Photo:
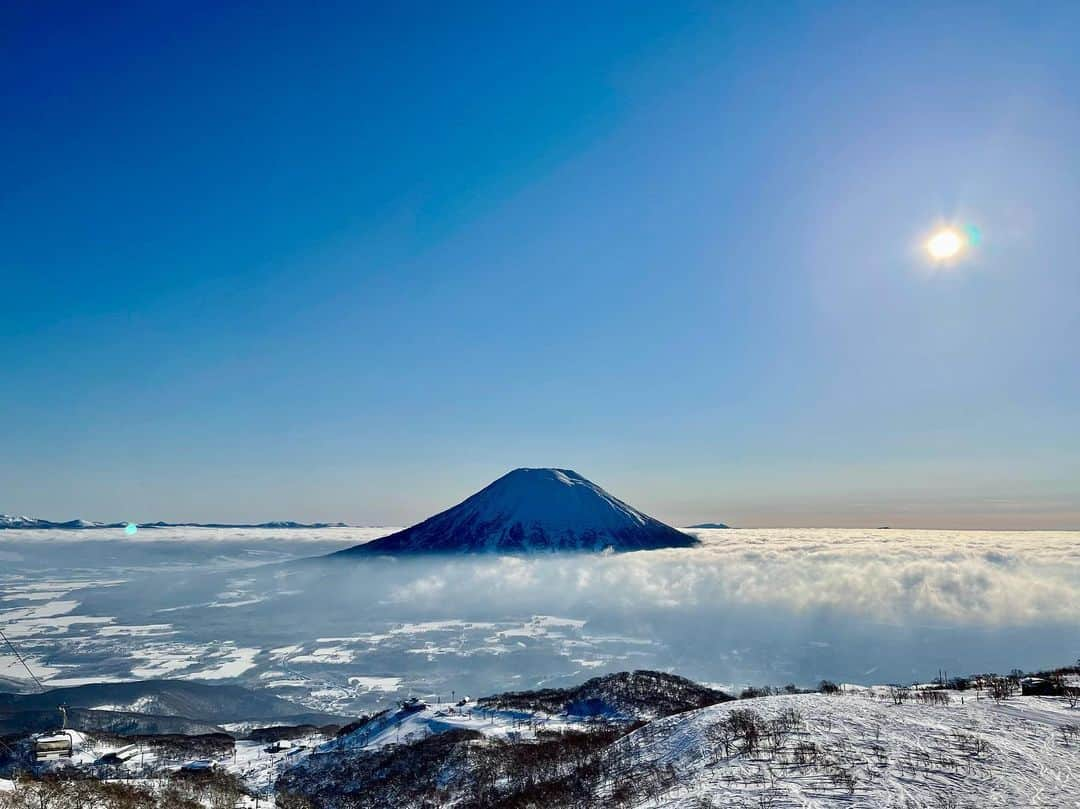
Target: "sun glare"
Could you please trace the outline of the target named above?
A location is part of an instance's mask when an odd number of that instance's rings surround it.
[[[963,250],[966,240],[960,232],[952,228],[944,228],[934,233],[926,243],[925,247],[931,258],[936,261],[946,261],[955,257]]]

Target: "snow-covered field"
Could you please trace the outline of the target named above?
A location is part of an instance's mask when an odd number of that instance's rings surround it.
[[[814,683],[823,678],[862,683],[926,680],[940,669],[959,672],[1057,665],[1080,656],[1080,534],[1073,532],[996,532],[809,530],[700,530],[701,547],[635,553],[540,557],[476,557],[290,564],[290,560],[331,552],[394,530],[342,528],[296,530],[183,528],[140,531],[135,538],[107,529],[90,532],[8,530],[0,538],[0,621],[39,677],[51,685],[150,677],[172,677],[252,684],[323,711],[352,712],[378,707],[396,697],[477,694],[572,683],[605,671],[658,667],[728,688],[748,683]],[[7,649],[0,651],[0,678],[29,679]]]

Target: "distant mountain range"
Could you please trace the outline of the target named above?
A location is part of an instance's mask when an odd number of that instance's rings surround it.
[[[728,529],[732,527],[722,523],[703,523],[685,527],[689,529]]]
[[[101,683],[55,688],[39,693],[0,693],[0,734],[55,729],[59,717],[57,706],[63,705],[67,708],[69,725],[81,730],[158,734],[165,733],[182,733],[187,734],[221,732],[223,723],[252,721],[267,724],[324,724],[341,722],[342,718],[334,715],[311,711],[303,706],[266,693],[234,685],[207,684],[175,680],[144,680],[114,683]]]
[[[572,470],[548,468],[522,468],[513,470],[454,507],[400,532],[338,552],[332,556],[487,553],[533,553],[579,551],[631,551],[694,546],[699,540],[638,511]]]
[[[109,523],[83,520],[55,521],[38,518],[0,514],[0,529],[51,529],[80,530],[114,528],[125,528],[130,524],[125,522],[115,522]],[[150,523],[138,523],[137,528],[203,527],[208,528],[254,528],[275,529],[286,528],[309,529],[335,527],[348,527],[343,522],[323,523],[302,523],[291,521],[274,521],[255,524],[205,523],[172,523],[159,521]]]

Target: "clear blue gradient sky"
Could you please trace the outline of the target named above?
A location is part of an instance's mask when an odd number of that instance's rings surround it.
[[[1080,4],[821,3],[285,4],[225,10],[217,3],[169,2],[110,9],[30,2],[4,12],[0,246],[0,510],[61,518],[206,520],[327,519],[401,525],[451,504],[513,466],[572,467],[635,505],[675,524],[714,519],[746,525],[1080,527]],[[982,247],[948,270],[930,268],[919,247],[939,219],[978,226]]]

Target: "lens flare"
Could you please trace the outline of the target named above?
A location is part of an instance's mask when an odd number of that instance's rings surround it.
[[[134,523],[129,522],[125,525],[124,529],[125,535],[132,536],[136,534],[138,530],[138,526]]]

